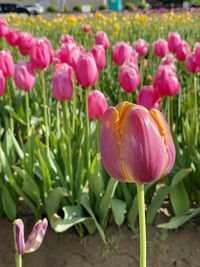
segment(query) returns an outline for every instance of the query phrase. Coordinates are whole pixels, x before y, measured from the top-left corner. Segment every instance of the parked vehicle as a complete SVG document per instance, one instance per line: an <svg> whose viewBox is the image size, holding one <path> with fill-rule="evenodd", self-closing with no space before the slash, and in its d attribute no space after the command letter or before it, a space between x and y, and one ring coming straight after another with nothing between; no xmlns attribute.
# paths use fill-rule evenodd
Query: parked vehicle
<svg viewBox="0 0 200 267"><path fill-rule="evenodd" d="M0 3L0 13L12 13L10 12L19 13L24 13L28 15L30 15L30 14L29 10L24 7L20 6L19 4L13 3Z"/></svg>
<svg viewBox="0 0 200 267"><path fill-rule="evenodd" d="M34 4L27 4L22 6L27 9L30 13L32 15L36 15L44 13L44 8L41 4L38 3Z"/></svg>

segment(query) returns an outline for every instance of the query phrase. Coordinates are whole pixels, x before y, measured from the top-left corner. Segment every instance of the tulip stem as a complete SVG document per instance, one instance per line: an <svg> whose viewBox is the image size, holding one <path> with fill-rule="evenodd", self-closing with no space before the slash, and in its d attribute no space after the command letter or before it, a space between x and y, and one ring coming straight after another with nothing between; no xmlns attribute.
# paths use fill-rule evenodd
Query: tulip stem
<svg viewBox="0 0 200 267"><path fill-rule="evenodd" d="M77 101L76 97L77 99L76 94L76 88L74 88L73 101L73 111L72 126L72 130L74 134L75 130L75 126L76 114Z"/></svg>
<svg viewBox="0 0 200 267"><path fill-rule="evenodd" d="M100 121L98 118L96 121L96 139L97 137L96 141L97 143L96 142L96 147L97 151L95 152L99 153L100 151Z"/></svg>
<svg viewBox="0 0 200 267"><path fill-rule="evenodd" d="M198 143L198 134L199 130L198 117L198 98L197 91L198 93L197 86L197 78L198 77L194 76L194 93L195 103L194 108L195 124L195 145L199 144Z"/></svg>
<svg viewBox="0 0 200 267"><path fill-rule="evenodd" d="M86 124L86 144L87 160L87 171L89 171L90 165L90 153L89 138L89 123L88 108L88 101L87 101L89 90L88 88L85 88L85 108Z"/></svg>
<svg viewBox="0 0 200 267"><path fill-rule="evenodd" d="M170 112L171 108L170 105L171 107L170 102L170 97L168 97L167 101L168 107L167 105L168 109L167 112L168 110L167 115L167 121L170 129L171 131L171 123L170 125L171 120L170 115L171 117Z"/></svg>
<svg viewBox="0 0 200 267"><path fill-rule="evenodd" d="M8 95L10 109L12 109L12 103L11 94L10 90L9 81L10 80L6 79L6 84ZM12 110L10 112L10 124L11 132L14 133L14 123L12 114Z"/></svg>
<svg viewBox="0 0 200 267"><path fill-rule="evenodd" d="M140 267L146 267L146 232L145 215L145 211L144 194L144 185L142 184L136 184L137 186L138 203L139 215L140 236Z"/></svg>
<svg viewBox="0 0 200 267"><path fill-rule="evenodd" d="M16 267L22 267L22 255L21 255L16 252L15 257Z"/></svg>
<svg viewBox="0 0 200 267"><path fill-rule="evenodd" d="M28 91L25 92L26 106L26 113L27 127L27 133L29 137L30 134L30 124L29 109L29 98Z"/></svg>

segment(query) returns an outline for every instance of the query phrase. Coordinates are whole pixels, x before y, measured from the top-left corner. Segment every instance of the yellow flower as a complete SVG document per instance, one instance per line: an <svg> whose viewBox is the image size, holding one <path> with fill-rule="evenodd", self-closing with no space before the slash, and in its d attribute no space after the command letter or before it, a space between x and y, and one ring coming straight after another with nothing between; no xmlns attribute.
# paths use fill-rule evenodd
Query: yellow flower
<svg viewBox="0 0 200 267"><path fill-rule="evenodd" d="M113 31L113 36L117 36L118 34L118 32L117 31Z"/></svg>
<svg viewBox="0 0 200 267"><path fill-rule="evenodd" d="M116 12L111 12L110 16L113 18L116 18L117 16Z"/></svg>
<svg viewBox="0 0 200 267"><path fill-rule="evenodd" d="M99 27L98 25L96 28L97 31L100 31L101 29L100 25Z"/></svg>
<svg viewBox="0 0 200 267"><path fill-rule="evenodd" d="M103 17L101 12L97 11L95 15L96 15L96 18L100 20L101 18L102 20L102 16Z"/></svg>
<svg viewBox="0 0 200 267"><path fill-rule="evenodd" d="M64 35L65 34L67 33L67 29L63 29L62 31Z"/></svg>
<svg viewBox="0 0 200 267"><path fill-rule="evenodd" d="M117 32L120 28L120 24L119 23L115 23L114 26L114 27Z"/></svg>

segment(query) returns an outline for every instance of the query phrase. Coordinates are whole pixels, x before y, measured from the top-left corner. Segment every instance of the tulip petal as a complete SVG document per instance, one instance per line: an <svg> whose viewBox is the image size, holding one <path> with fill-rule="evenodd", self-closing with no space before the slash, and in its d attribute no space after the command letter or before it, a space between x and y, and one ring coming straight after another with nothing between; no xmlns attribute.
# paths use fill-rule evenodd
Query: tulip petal
<svg viewBox="0 0 200 267"><path fill-rule="evenodd" d="M16 248L15 248L18 254L20 255L24 254L25 247L24 240L24 225L22 220L21 219L17 219L13 222L14 226L15 236L15 240Z"/></svg>

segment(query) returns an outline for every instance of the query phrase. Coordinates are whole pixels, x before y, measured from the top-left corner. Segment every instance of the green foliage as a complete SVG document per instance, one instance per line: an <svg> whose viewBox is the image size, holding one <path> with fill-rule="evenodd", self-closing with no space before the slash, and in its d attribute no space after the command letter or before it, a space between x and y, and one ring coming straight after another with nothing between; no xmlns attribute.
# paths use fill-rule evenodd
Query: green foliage
<svg viewBox="0 0 200 267"><path fill-rule="evenodd" d="M99 10L107 10L109 8L108 5L101 5L100 7L99 5Z"/></svg>
<svg viewBox="0 0 200 267"><path fill-rule="evenodd" d="M144 9L145 10L149 8L149 4L147 3L141 3L139 4L138 5L139 10L140 9Z"/></svg>
<svg viewBox="0 0 200 267"><path fill-rule="evenodd" d="M55 5L51 5L47 7L47 11L49 12L53 12L51 13L56 12L57 12L57 6Z"/></svg>
<svg viewBox="0 0 200 267"><path fill-rule="evenodd" d="M94 12L95 11L95 7L96 6L92 5L89 7L91 8L91 12Z"/></svg>
<svg viewBox="0 0 200 267"><path fill-rule="evenodd" d="M66 4L64 7L64 12L67 12L65 13L69 12L69 8Z"/></svg>
<svg viewBox="0 0 200 267"><path fill-rule="evenodd" d="M125 4L125 9L129 10L133 10L135 7L136 6L132 3L130 2Z"/></svg>
<svg viewBox="0 0 200 267"><path fill-rule="evenodd" d="M73 9L75 12L81 12L82 10L82 9L81 5L77 5L79 6L74 6Z"/></svg>

